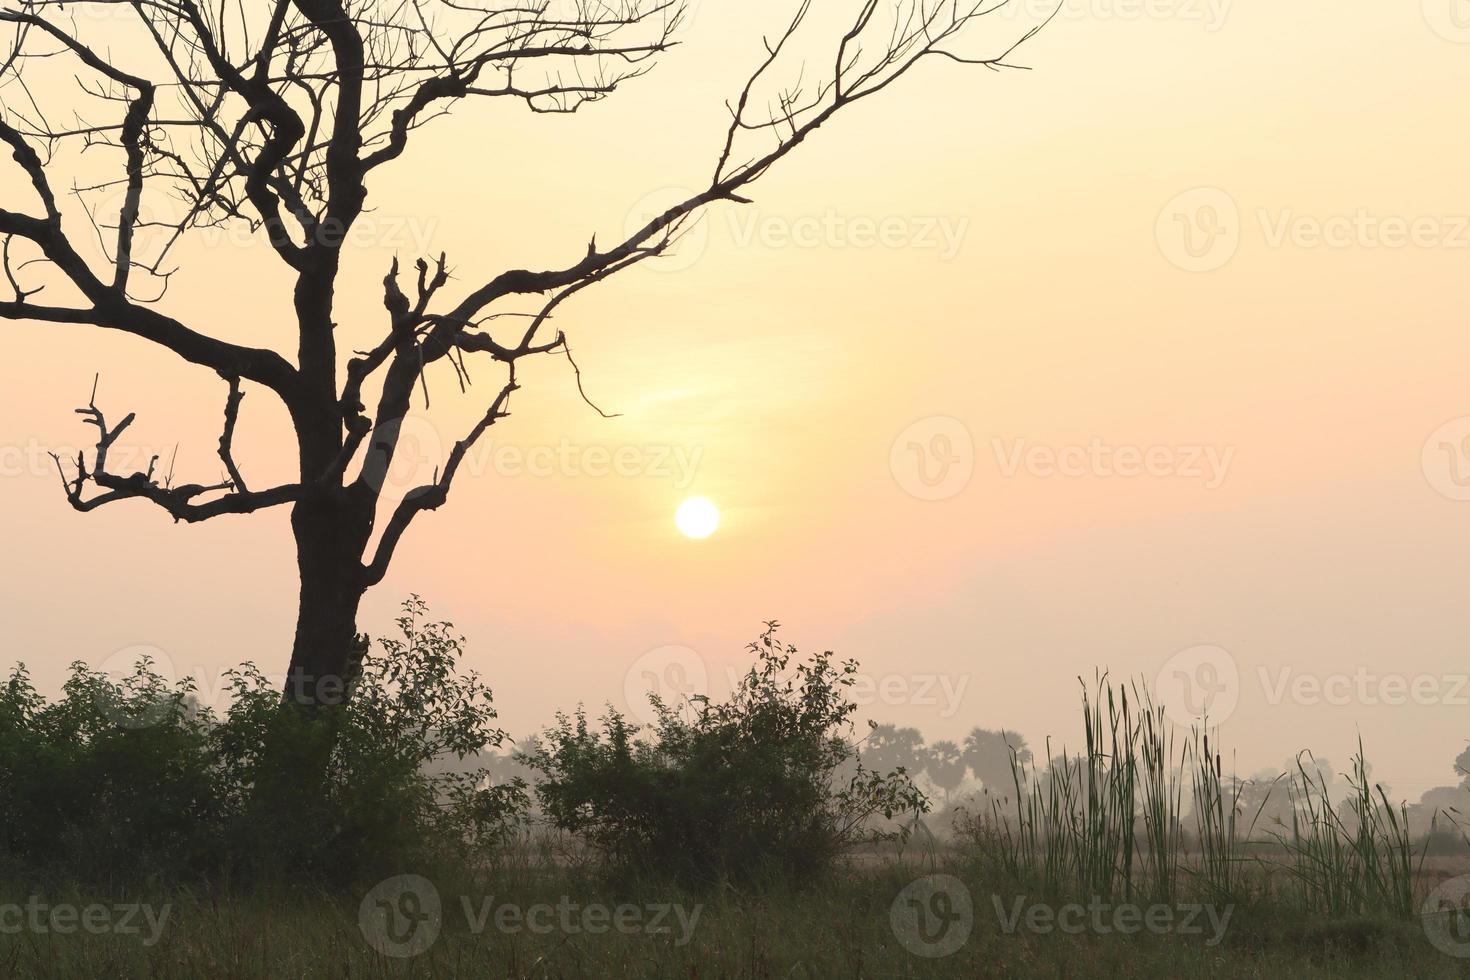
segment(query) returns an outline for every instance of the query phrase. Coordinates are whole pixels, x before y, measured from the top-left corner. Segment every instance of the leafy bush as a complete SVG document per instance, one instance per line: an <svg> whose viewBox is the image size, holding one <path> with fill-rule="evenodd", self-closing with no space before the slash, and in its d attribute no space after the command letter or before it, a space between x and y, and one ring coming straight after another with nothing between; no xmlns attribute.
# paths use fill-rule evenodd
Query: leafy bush
<svg viewBox="0 0 1470 980"><path fill-rule="evenodd" d="M225 815L208 737L209 717L195 708L188 683L170 688L145 659L132 675L116 683L75 663L59 702L50 705L34 690L24 666L17 667L0 690L0 853L8 864L34 869L57 865L99 878L116 869L181 866L207 859L213 841L200 828L220 829Z"/></svg>
<svg viewBox="0 0 1470 980"><path fill-rule="evenodd" d="M13 873L58 874L90 880L255 871L292 871L318 878L349 878L441 846L488 844L512 825L528 803L523 782L485 788L483 772L428 774L426 768L447 757L461 758L503 744L490 693L475 673L456 673L464 642L447 623L423 624L427 608L414 596L398 621L400 637L381 641L376 653L364 636L345 705L313 711L283 709L282 691L251 663L227 675L231 701L221 715L198 705L191 678L170 686L145 659L130 676L117 681L77 663L55 704L38 695L22 665L0 689L0 859Z"/></svg>
<svg viewBox="0 0 1470 980"><path fill-rule="evenodd" d="M928 802L901 769L884 774L864 770L849 739L854 705L846 695L857 668L854 662L835 663L829 652L792 664L796 649L777 643L777 623L769 623L761 638L749 646L757 660L727 702L699 694L677 709L650 695L658 720L646 734L611 707L596 731L581 708L545 733L537 750L521 757L543 776L536 788L543 810L553 825L587 842L614 871L671 877L699 887L721 881L748 883L779 875L783 880L808 880L830 869L844 848L861 841L904 832L873 830L870 818L927 812Z"/></svg>

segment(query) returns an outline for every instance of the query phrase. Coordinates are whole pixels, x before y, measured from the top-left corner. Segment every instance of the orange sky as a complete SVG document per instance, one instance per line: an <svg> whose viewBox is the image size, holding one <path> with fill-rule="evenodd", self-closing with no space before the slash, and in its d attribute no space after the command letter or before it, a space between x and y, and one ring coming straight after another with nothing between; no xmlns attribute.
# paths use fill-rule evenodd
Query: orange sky
<svg viewBox="0 0 1470 980"><path fill-rule="evenodd" d="M1076 676L1100 666L1153 678L1176 653L1209 644L1226 649L1240 679L1224 733L1247 773L1306 748L1341 764L1361 732L1378 775L1405 796L1447 781L1470 728L1462 613L1470 587L1470 512L1448 467L1470 422L1425 446L1442 424L1470 415L1462 291L1470 255L1462 98L1470 62L1470 15L1447 0L1352 7L1311 0L1283 7L1214 0L1076 0L1018 58L1036 70L998 74L936 62L833 124L755 189L755 207L714 211L687 253L590 290L562 315L591 397L619 418L605 421L580 401L564 360L529 364L512 410L444 509L418 522L365 608L364 626L382 634L404 595L418 591L471 638L471 661L491 679L508 728L524 733L580 701L622 703L628 674L672 662L704 668L718 690L764 619L781 618L792 641L856 657L878 682L867 713L956 739L974 724L1075 739ZM79 445L88 433L72 413L102 370L101 406L138 415L132 445L178 451L181 476L213 479L223 385L136 341L81 328L7 324L9 357L0 358L0 504L9 558L0 569L6 652L52 686L73 658L100 665L118 651L146 644L217 689L220 669L246 659L283 669L293 621L294 568L285 510L184 528L142 502L78 516L67 507L43 449ZM607 242L662 194L706 180L724 125L722 105L791 8L787 0L700 1L681 45L649 76L571 118L534 116L508 105L464 109L437 124L373 187L371 223L339 289L339 319L357 347L382 334L381 279L391 255L447 250L463 290L508 266L565 264L596 231ZM284 281L264 247L214 240L190 243L164 308L210 332L278 344L290 331ZM1342 705L1273 694L1282 677L1351 675L1437 678L1440 694L1414 705L1355 695ZM247 475L291 477L283 416L259 390L246 396L238 454ZM418 436L426 455L459 437L473 411L445 370ZM671 515L693 493L720 504L723 527L703 543L680 538ZM914 466L947 433L958 481L929 489ZM1025 30L1024 12L975 36L982 50ZM637 462L635 475L595 475L599 449ZM22 187L13 168L0 173L7 208ZM1124 475L1134 450L1154 472ZM556 457L547 474L519 464Z"/></svg>

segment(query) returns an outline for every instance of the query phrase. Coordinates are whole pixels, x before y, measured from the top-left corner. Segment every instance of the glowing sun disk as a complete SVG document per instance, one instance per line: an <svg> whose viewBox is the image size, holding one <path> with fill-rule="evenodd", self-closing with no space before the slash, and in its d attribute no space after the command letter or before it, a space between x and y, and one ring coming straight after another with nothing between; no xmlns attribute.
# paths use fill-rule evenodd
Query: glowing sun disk
<svg viewBox="0 0 1470 980"><path fill-rule="evenodd" d="M680 505L675 515L675 522L679 530L689 538L702 539L709 537L718 527L720 520L719 512L713 502L703 497L695 497L686 500Z"/></svg>

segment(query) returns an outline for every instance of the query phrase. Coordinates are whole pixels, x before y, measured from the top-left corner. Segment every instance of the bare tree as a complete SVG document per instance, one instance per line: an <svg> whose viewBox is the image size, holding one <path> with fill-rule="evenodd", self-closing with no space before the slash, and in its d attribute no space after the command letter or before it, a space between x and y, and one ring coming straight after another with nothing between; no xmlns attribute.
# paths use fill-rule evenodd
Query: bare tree
<svg viewBox="0 0 1470 980"><path fill-rule="evenodd" d="M111 469L108 453L134 416L111 423L93 398L80 413L98 431L94 453L57 461L67 499L80 512L127 499L146 500L186 523L289 505L297 553L301 595L287 692L302 704L330 701L350 668L360 599L383 577L404 534L420 514L443 506L468 451L509 409L521 358L570 354L565 333L548 325L557 309L591 285L668 252L702 211L716 202L750 203L747 189L844 108L880 93L931 58L999 69L1033 30L995 54L965 55L953 42L1006 0L853 0L854 18L834 36L814 37L810 0L775 38L729 110L730 122L707 186L610 246L583 244L559 268L506 270L468 278L474 288L453 296L447 256L418 257L407 277L395 261L382 280L385 321L374 342L346 356L334 315L334 294L350 230L365 211L372 175L398 160L416 131L467 99L515 99L534 112L572 113L645 74L670 46L685 11L680 0L262 0L196 4L195 0L25 0L0 16L15 34L0 54L1 134L34 199L0 213L7 300L0 301L0 317L122 330L221 377L224 415L218 451L225 476L212 482L178 483L153 465L131 473ZM282 352L220 339L163 312L170 251L192 229L229 225L262 237L291 276L297 350ZM494 362L503 372L477 423L448 449L432 480L395 502L380 493L400 445L400 428L432 367L444 361L464 381L469 357ZM265 487L248 484L232 448L243 397L253 387L279 398L291 419L300 461L297 482ZM69 143L118 160L112 178L75 188L89 223L64 214L52 171ZM95 113L64 124L53 119L34 74L62 63ZM114 64L105 47L124 20L144 43L136 64ZM161 223L139 203L155 187L184 202L181 218ZM108 262L89 260L81 241L100 235ZM139 233L162 242L145 253ZM113 211L95 204L106 197L121 203ZM79 19L79 9L113 16Z"/></svg>

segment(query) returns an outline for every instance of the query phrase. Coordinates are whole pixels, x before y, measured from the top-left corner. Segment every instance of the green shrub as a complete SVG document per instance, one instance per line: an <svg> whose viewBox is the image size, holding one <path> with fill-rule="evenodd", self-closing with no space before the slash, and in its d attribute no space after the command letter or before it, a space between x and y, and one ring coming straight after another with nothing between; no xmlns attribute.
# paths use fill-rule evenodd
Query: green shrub
<svg viewBox="0 0 1470 980"><path fill-rule="evenodd" d="M17 667L0 690L0 853L8 864L27 870L61 866L92 877L110 876L114 871L176 868L208 858L213 842L200 828L219 829L225 816L209 740L209 715L196 709L188 682L170 688L146 659L127 677L116 683L75 663L58 702L49 705L32 687L24 666Z"/></svg>
<svg viewBox="0 0 1470 980"><path fill-rule="evenodd" d="M698 694L676 708L651 695L658 721L645 733L611 708L596 731L581 708L544 734L536 751L521 757L542 776L536 790L548 821L585 842L616 872L669 877L697 887L719 882L750 883L777 877L787 881L809 880L829 870L845 847L880 834L871 828L870 818L928 811L928 802L902 770L881 774L862 769L850 740L853 705L847 696L857 664L835 663L829 652L792 664L797 651L776 641L777 624L771 622L759 640L749 646L757 660L726 702Z"/></svg>
<svg viewBox="0 0 1470 980"><path fill-rule="evenodd" d="M93 880L289 871L318 880L349 878L425 856L432 848L484 846L512 827L528 802L523 782L484 788L484 772L429 774L426 769L446 757L462 758L503 744L489 690L474 673L456 673L463 642L446 623L423 624L426 607L416 596L405 604L398 638L379 641L378 652L362 637L358 671L344 706L311 711L284 708L281 690L251 663L227 675L230 703L220 715L198 705L191 678L170 686L145 659L130 676L115 680L77 663L55 704L38 695L22 665L0 689L0 859L11 873Z"/></svg>

